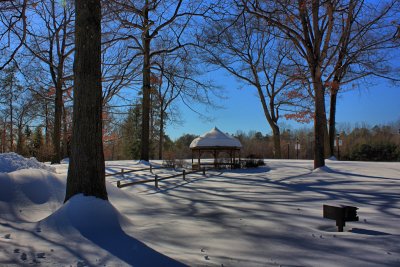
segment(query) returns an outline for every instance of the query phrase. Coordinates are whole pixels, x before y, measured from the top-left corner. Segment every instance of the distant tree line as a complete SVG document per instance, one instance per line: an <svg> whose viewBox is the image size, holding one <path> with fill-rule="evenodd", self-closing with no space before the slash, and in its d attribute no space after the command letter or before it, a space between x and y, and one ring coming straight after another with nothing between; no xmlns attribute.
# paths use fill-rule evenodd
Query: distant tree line
<svg viewBox="0 0 400 267"><path fill-rule="evenodd" d="M367 125L343 126L339 126L339 134L335 136L334 149L334 157L341 160L360 161L400 161L400 122L387 125L377 125L372 127ZM140 128L139 119L135 119L139 112L140 108L135 108L128 116L122 125L119 132L120 136L116 138L114 143L109 143L105 145L105 151L109 151L106 155L106 160L136 159L140 159L140 151L138 147ZM313 150L314 142L312 129L304 128L300 129L284 129L280 137L281 143L282 159L313 159ZM248 158L271 159L275 158L274 152L274 140L273 135L264 134L260 132L254 131L245 132L238 131L231 135L239 139L243 146L241 153L241 158ZM184 159L190 159L192 156L189 146L192 141L199 136L192 134L185 134L173 141L165 134L162 145L164 153L163 160ZM158 159L157 155L159 142L158 135L153 133L154 138L150 140L151 145L150 155L152 155L152 159ZM337 146L339 142L339 151ZM133 135L130 133L137 133Z"/></svg>

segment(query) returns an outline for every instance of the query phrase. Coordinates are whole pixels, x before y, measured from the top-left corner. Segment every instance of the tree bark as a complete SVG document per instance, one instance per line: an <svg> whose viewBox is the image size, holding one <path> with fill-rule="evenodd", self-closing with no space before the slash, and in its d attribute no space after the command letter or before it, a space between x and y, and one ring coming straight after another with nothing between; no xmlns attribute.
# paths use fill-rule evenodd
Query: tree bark
<svg viewBox="0 0 400 267"><path fill-rule="evenodd" d="M14 141L13 124L14 124L13 117L14 117L13 110L14 112L13 105L13 99L14 97L12 91L12 84L10 93L11 92L9 104L10 114L10 151L14 152Z"/></svg>
<svg viewBox="0 0 400 267"><path fill-rule="evenodd" d="M147 161L149 160L150 138L150 103L151 83L150 78L151 74L150 65L150 36L148 28L147 28L142 38L143 46L143 83L142 110L142 119L141 142L141 154L140 159ZM144 11L144 25L148 25L148 10L147 7Z"/></svg>
<svg viewBox="0 0 400 267"><path fill-rule="evenodd" d="M70 163L68 171L67 185L65 201L77 194L83 194L89 196L94 196L103 199L108 199L105 182L105 169L102 136L102 97L101 74L101 7L100 0L75 0L76 11L75 34L75 40L76 48L74 62L74 89L73 122L71 152Z"/></svg>
<svg viewBox="0 0 400 267"><path fill-rule="evenodd" d="M62 107L62 86L61 79L60 81L61 76L58 76L58 80L55 89L55 114L53 134L53 153L52 157L51 164L59 164L61 160L61 151L60 147L61 137L61 129Z"/></svg>
<svg viewBox="0 0 400 267"><path fill-rule="evenodd" d="M274 158L276 159L280 159L282 158L281 151L280 132L280 131L279 127L272 124L269 126L271 126L273 134L274 152Z"/></svg>
<svg viewBox="0 0 400 267"><path fill-rule="evenodd" d="M162 160L163 158L163 152L164 134L164 119L165 113L161 107L160 118L160 123L159 140L159 160Z"/></svg>
<svg viewBox="0 0 400 267"><path fill-rule="evenodd" d="M23 155L24 153L24 140L23 131L22 127L24 127L20 124L19 123L17 132L18 137L16 151L18 154Z"/></svg>
<svg viewBox="0 0 400 267"><path fill-rule="evenodd" d="M335 130L336 118L336 112L337 96L338 90L334 89L331 89L330 98L330 108L329 127L329 144L330 156L333 156L334 154L334 144L335 136L336 128Z"/></svg>
<svg viewBox="0 0 400 267"><path fill-rule="evenodd" d="M45 137L46 145L47 147L50 143L50 121L49 117L48 104L47 100L45 100Z"/></svg>
<svg viewBox="0 0 400 267"><path fill-rule="evenodd" d="M63 132L62 137L63 135L62 142L62 148L61 153L62 157L66 157L68 154L68 134L67 115L67 111L63 102L62 109L63 107L62 120Z"/></svg>
<svg viewBox="0 0 400 267"><path fill-rule="evenodd" d="M325 166L325 152L324 154L325 146L325 142L326 118L325 105L324 88L321 80L318 76L314 79L315 103L314 128L315 143L314 148L314 169Z"/></svg>
<svg viewBox="0 0 400 267"><path fill-rule="evenodd" d="M6 121L7 120L3 119L3 123L2 136L2 149L1 153L5 153L6 151Z"/></svg>

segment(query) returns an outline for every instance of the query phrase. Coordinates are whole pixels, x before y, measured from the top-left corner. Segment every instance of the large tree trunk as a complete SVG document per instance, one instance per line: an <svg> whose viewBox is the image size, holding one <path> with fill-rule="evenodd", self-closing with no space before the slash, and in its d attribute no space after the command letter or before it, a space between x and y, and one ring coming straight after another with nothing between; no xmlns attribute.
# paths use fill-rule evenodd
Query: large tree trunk
<svg viewBox="0 0 400 267"><path fill-rule="evenodd" d="M158 155L160 161L161 160L163 159L163 152L164 134L164 119L165 113L161 107L160 118L160 123L159 140L159 151Z"/></svg>
<svg viewBox="0 0 400 267"><path fill-rule="evenodd" d="M48 104L47 100L45 100L45 138L46 146L49 146L50 144L50 121L49 117Z"/></svg>
<svg viewBox="0 0 400 267"><path fill-rule="evenodd" d="M274 157L280 160L281 156L280 131L279 127L277 123L278 119L274 110L275 109L274 102L275 104L274 99L270 99L269 104L269 109L263 92L260 84L258 80L258 77L255 70L253 68L253 73L255 78L256 78L258 84L257 89L262 107L264 112L264 115L273 132L274 146Z"/></svg>
<svg viewBox="0 0 400 267"><path fill-rule="evenodd" d="M1 142L1 153L5 153L5 148L6 132L6 124L4 119L3 124L2 133L1 140L2 144Z"/></svg>
<svg viewBox="0 0 400 267"><path fill-rule="evenodd" d="M23 155L24 153L24 141L23 128L22 123L19 123L18 125L18 129L17 133L18 137L16 151L18 154Z"/></svg>
<svg viewBox="0 0 400 267"><path fill-rule="evenodd" d="M280 131L279 127L273 124L271 124L271 126L273 133L274 151L274 158L276 159L280 159L282 158L281 151L280 132Z"/></svg>
<svg viewBox="0 0 400 267"><path fill-rule="evenodd" d="M54 117L55 115L53 130L53 153L51 163L54 164L59 164L61 160L61 151L60 147L61 135L61 129L62 107L62 85L60 76L59 75L55 90L55 110Z"/></svg>
<svg viewBox="0 0 400 267"><path fill-rule="evenodd" d="M75 42L76 46L74 64L74 93L73 120L72 141L70 163L68 171L67 185L65 201L77 194L81 194L98 197L104 199L108 199L105 182L105 171L102 136L102 98L101 75L101 7L100 0L76 0Z"/></svg>
<svg viewBox="0 0 400 267"><path fill-rule="evenodd" d="M150 36L147 28L143 37L143 53L144 51L143 60L143 86L142 91L143 89L142 104L142 120L141 143L141 154L140 159L147 161L149 160L150 138L150 103L151 83L150 78L151 74L150 65ZM149 10L145 9L144 16L144 25L148 25L148 11Z"/></svg>
<svg viewBox="0 0 400 267"><path fill-rule="evenodd" d="M337 94L338 90L334 89L331 89L330 98L330 107L329 126L329 144L330 156L333 156L334 154L334 144L336 128L335 129L336 119L336 112Z"/></svg>
<svg viewBox="0 0 400 267"><path fill-rule="evenodd" d="M9 103L10 113L10 151L14 152L14 141L13 124L14 124L13 119L14 116L13 111L14 111L13 106L13 95L11 91L11 95ZM11 87L12 89L12 86Z"/></svg>
<svg viewBox="0 0 400 267"><path fill-rule="evenodd" d="M62 108L63 106L62 120L63 132L62 137L63 135L62 142L62 152L61 150L62 157L67 157L68 153L68 133L67 116L66 109L64 104L63 102Z"/></svg>
<svg viewBox="0 0 400 267"><path fill-rule="evenodd" d="M325 146L324 141L325 143L326 119L324 89L321 79L318 76L314 78L315 104L314 127L315 142L314 151L314 169L325 166L325 156L324 152Z"/></svg>
<svg viewBox="0 0 400 267"><path fill-rule="evenodd" d="M327 118L326 117L325 123L324 138L325 142L324 144L325 158L329 158L331 156L330 151L330 142L329 138L330 138L328 127L329 127Z"/></svg>

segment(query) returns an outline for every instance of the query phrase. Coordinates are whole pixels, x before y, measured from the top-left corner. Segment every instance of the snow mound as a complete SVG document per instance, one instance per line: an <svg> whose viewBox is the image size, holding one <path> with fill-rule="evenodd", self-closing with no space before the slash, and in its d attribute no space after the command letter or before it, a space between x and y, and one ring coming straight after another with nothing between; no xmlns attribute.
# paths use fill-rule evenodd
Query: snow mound
<svg viewBox="0 0 400 267"><path fill-rule="evenodd" d="M38 161L33 157L28 159L16 153L10 152L12 153L6 153L0 154L0 172L7 173L23 169L41 169L46 170L50 172L56 172L55 168L46 165Z"/></svg>
<svg viewBox="0 0 400 267"><path fill-rule="evenodd" d="M117 231L124 225L129 225L129 220L118 212L110 202L102 200L98 198L85 196L82 194L78 194L65 203L61 208L51 215L43 220L41 223L53 229L62 229L61 234L68 233L71 231L78 230L83 235L89 235L92 233L108 233Z"/></svg>
<svg viewBox="0 0 400 267"><path fill-rule="evenodd" d="M126 234L123 229L132 225L128 218L120 214L118 210L108 201L94 197L78 194L69 199L63 206L50 216L38 223L38 228L47 233L54 232L69 238L79 239L83 235L85 241L88 240L129 265L136 266L185 266L155 251L136 239Z"/></svg>
<svg viewBox="0 0 400 267"><path fill-rule="evenodd" d="M339 160L334 156L332 156L328 158L328 160L335 161Z"/></svg>
<svg viewBox="0 0 400 267"><path fill-rule="evenodd" d="M151 165L149 161L141 160L140 159L139 164L141 164L146 166L150 166Z"/></svg>
<svg viewBox="0 0 400 267"><path fill-rule="evenodd" d="M63 203L65 191L65 181L54 174L45 170L35 169L25 169L7 173L0 173L0 217L12 220L20 220L33 222L44 218L56 210Z"/></svg>
<svg viewBox="0 0 400 267"><path fill-rule="evenodd" d="M324 166L313 170L313 173L335 173L333 172L335 171L330 168L326 166Z"/></svg>

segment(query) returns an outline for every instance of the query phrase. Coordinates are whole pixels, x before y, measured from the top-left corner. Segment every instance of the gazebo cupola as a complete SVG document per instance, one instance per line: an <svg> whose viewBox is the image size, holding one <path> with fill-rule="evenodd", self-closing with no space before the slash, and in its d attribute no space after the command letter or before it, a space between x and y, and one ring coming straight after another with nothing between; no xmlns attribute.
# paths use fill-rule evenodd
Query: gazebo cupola
<svg viewBox="0 0 400 267"><path fill-rule="evenodd" d="M192 168L197 169L205 165L212 165L216 168L218 168L222 165L230 165L232 168L236 162L236 158L240 160L240 150L242 146L239 140L221 131L215 126L213 129L206 133L196 138L191 142L190 147L192 154ZM210 164L210 163L201 163L201 156L205 153L211 153L213 156L214 162ZM218 162L218 158L222 153L226 153L229 157L229 162ZM197 157L197 163L194 163L194 158Z"/></svg>

